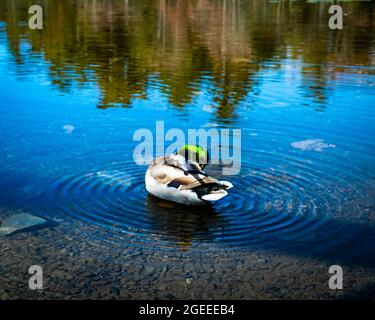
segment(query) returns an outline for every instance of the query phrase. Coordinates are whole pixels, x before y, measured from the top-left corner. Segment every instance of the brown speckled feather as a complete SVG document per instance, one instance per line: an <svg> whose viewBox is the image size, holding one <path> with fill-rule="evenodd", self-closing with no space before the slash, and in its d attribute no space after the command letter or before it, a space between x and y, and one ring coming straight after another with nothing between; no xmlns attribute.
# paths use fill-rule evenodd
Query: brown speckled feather
<svg viewBox="0 0 375 320"><path fill-rule="evenodd" d="M187 170L186 160L182 157L178 156L174 156L172 157L169 156L165 157L160 157L154 160L150 168L150 172L151 176L159 182L163 184L168 184L173 181L175 181L184 186L184 189L189 189L193 188L202 184L211 183L215 183L218 181L216 179L199 174L191 174L185 175L184 170Z"/></svg>

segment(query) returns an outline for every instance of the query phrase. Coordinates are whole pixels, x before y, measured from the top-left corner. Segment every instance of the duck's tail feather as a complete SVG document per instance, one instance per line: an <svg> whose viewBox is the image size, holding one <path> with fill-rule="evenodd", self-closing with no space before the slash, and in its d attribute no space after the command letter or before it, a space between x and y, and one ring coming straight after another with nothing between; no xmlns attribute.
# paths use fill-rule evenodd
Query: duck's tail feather
<svg viewBox="0 0 375 320"><path fill-rule="evenodd" d="M217 191L212 191L211 193L201 196L201 199L207 201L211 202L216 201L217 201L228 195L228 193L224 190L221 190Z"/></svg>
<svg viewBox="0 0 375 320"><path fill-rule="evenodd" d="M226 190L233 188L233 184L231 182L227 181L219 181L218 184L224 187L225 187Z"/></svg>
<svg viewBox="0 0 375 320"><path fill-rule="evenodd" d="M233 185L229 182L225 181L221 181L219 182L218 182L207 184L194 188L193 190L198 196L202 200L211 202L213 201L217 201L228 195L228 194L227 190L233 187Z"/></svg>

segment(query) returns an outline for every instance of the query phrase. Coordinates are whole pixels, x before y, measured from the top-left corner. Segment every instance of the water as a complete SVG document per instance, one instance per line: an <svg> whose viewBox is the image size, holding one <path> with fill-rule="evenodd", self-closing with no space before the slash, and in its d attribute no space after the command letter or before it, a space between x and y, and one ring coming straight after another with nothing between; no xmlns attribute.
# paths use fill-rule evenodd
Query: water
<svg viewBox="0 0 375 320"><path fill-rule="evenodd" d="M344 2L344 31L328 30L328 5L323 3L247 1L63 1L32 1L46 5L44 31L32 31L27 28L28 1L1 1L0 8L0 206L29 210L47 218L78 219L106 230L109 238L120 246L143 246L155 251L172 250L204 250L228 246L239 251L255 248L295 255L310 256L373 266L375 261L374 239L375 229L375 157L374 22L375 8L372 2ZM147 167L134 165L133 150L137 144L132 138L136 129L145 128L155 131L155 123L164 120L166 129L178 128L186 132L189 128L242 129L242 166L239 174L231 177L220 176L220 168L208 166L209 173L234 183L235 187L227 198L211 207L187 208L150 197L145 190L144 175ZM129 245L122 236L131 234L137 239Z"/></svg>

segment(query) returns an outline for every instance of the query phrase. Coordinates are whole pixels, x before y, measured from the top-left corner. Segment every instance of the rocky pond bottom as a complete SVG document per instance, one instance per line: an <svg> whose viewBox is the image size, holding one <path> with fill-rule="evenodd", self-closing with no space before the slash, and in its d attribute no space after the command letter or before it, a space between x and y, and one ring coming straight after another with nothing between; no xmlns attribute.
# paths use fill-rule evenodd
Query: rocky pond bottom
<svg viewBox="0 0 375 320"><path fill-rule="evenodd" d="M328 288L330 262L318 259L250 249L238 251L229 247L221 247L210 246L205 250L186 250L180 247L169 251L157 251L130 245L138 240L131 235L120 235L128 242L121 245L111 241L107 234L103 235L104 230L97 226L71 219L57 220L55 225L15 234L2 238L0 245L0 299L198 299L341 299L374 298L375 270L359 265L342 265L344 273L344 289L335 291ZM39 265L43 268L44 290L33 291L28 288L29 277L28 268L32 265ZM19 213L1 209L0 216L4 218Z"/></svg>

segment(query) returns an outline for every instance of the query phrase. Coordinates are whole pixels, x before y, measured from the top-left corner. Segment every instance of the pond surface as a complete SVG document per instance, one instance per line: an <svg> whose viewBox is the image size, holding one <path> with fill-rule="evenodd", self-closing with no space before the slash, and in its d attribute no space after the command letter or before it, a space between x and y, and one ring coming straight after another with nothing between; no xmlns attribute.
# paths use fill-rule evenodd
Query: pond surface
<svg viewBox="0 0 375 320"><path fill-rule="evenodd" d="M375 67L375 6L370 2L344 2L344 30L328 30L328 4L312 2L222 1L50 1L32 1L44 5L44 30L30 30L27 26L29 1L2 0L0 6L0 206L30 211L46 218L75 219L101 227L109 237L95 240L111 241L120 246L144 246L155 251L171 250L186 251L228 246L239 251L254 248L371 266L375 265ZM207 171L234 184L229 196L211 207L189 208L158 200L148 195L143 184L146 167L134 164L133 151L138 143L133 141L133 133L142 127L155 132L156 121L165 121L165 129L242 129L241 171L235 176L221 176L217 168L208 166ZM123 239L129 234L138 239L130 244ZM87 234L87 239L94 238L95 234Z"/></svg>

